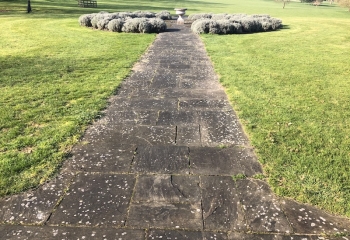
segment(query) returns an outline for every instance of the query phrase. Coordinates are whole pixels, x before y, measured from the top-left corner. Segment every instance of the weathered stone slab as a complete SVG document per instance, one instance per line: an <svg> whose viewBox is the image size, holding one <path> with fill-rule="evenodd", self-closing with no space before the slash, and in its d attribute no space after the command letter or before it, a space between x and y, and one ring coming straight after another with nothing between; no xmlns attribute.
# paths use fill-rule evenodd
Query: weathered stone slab
<svg viewBox="0 0 350 240"><path fill-rule="evenodd" d="M129 171L133 156L138 144L153 144L145 138L135 137L140 127L142 135L152 136L152 133L157 135L157 132L152 131L151 127L144 126L136 127L132 125L122 125L113 130L107 129L103 125L92 127L88 130L80 144L75 146L72 151L72 156L70 164L74 170L83 170L91 172L102 172L100 171L125 173ZM175 133L169 133L176 130L170 130L168 134L173 135ZM167 134L164 134L164 138ZM157 139L161 141L163 139Z"/></svg>
<svg viewBox="0 0 350 240"><path fill-rule="evenodd" d="M170 174L179 173L188 174L189 170L189 151L188 147L180 146L164 146L161 145L157 146L138 146L134 160L132 168L133 172L153 173Z"/></svg>
<svg viewBox="0 0 350 240"><path fill-rule="evenodd" d="M197 176L166 175L142 175L138 178L133 199L134 202L168 202L177 203L181 202L200 203L201 197L201 193L199 187L199 177Z"/></svg>
<svg viewBox="0 0 350 240"><path fill-rule="evenodd" d="M258 173L262 173L262 169L256 158L253 150L239 146L235 146L231 147L227 147L223 148L217 147L190 147L190 171L192 174L211 175L231 175L243 174L246 176L252 176Z"/></svg>
<svg viewBox="0 0 350 240"><path fill-rule="evenodd" d="M109 128L114 127L112 126L129 125L127 124L134 125L138 124L141 125L156 125L156 121L158 116L158 111L136 110L115 111L111 108L108 108L104 113L104 117L98 120L97 124L109 125Z"/></svg>
<svg viewBox="0 0 350 240"><path fill-rule="evenodd" d="M232 111L204 111L199 113L200 114L201 130L202 141L204 145L213 146L222 145L245 145L249 143L244 133L240 124Z"/></svg>
<svg viewBox="0 0 350 240"><path fill-rule="evenodd" d="M83 174L79 174L70 187L69 190L56 211L54 212L49 221L49 225L62 225L85 226L113 226L117 227L124 226L124 222L126 218L127 211L134 186L135 178L133 175L91 174L85 173Z"/></svg>
<svg viewBox="0 0 350 240"><path fill-rule="evenodd" d="M270 232L291 233L292 229L285 215L284 214L278 201L274 196L267 183L259 180L240 180L236 182L238 191L239 198L241 199L241 203L245 212L245 218L247 222L250 229L254 232Z"/></svg>
<svg viewBox="0 0 350 240"><path fill-rule="evenodd" d="M217 77L214 72L209 73L211 74L197 74L183 75L181 78L179 86L180 88L191 89L214 89L219 90L223 92L222 87L217 79ZM210 66L204 65L198 65L201 67L206 68ZM203 99L203 96L199 97Z"/></svg>
<svg viewBox="0 0 350 240"><path fill-rule="evenodd" d="M165 98L165 95L163 91L168 88L161 89L151 88L139 88L135 89L132 89L134 90L130 93L130 97L135 98L153 98L160 99Z"/></svg>
<svg viewBox="0 0 350 240"><path fill-rule="evenodd" d="M218 84L219 83L208 80L196 80L196 81L189 79L182 79L179 84L179 88L190 89L207 89L209 88L213 89L218 88Z"/></svg>
<svg viewBox="0 0 350 240"><path fill-rule="evenodd" d="M112 102L114 97L120 97L129 98L133 92L134 89L133 88L129 88L121 87L120 85L116 91L116 95L111 97L112 98L107 101Z"/></svg>
<svg viewBox="0 0 350 240"><path fill-rule="evenodd" d="M110 108L116 111L121 110L146 110L144 109L151 110L176 110L178 107L178 99L174 98L173 99L167 98L131 98L127 100L120 100L119 102L113 103L114 105Z"/></svg>
<svg viewBox="0 0 350 240"><path fill-rule="evenodd" d="M158 116L158 112L156 111L138 111L136 112L137 116L137 124L142 125L156 125L157 118Z"/></svg>
<svg viewBox="0 0 350 240"><path fill-rule="evenodd" d="M136 126L131 128L125 128L123 132L123 136L121 140L122 143L128 145L147 145L170 144L174 144L175 140L176 128L172 126Z"/></svg>
<svg viewBox="0 0 350 240"><path fill-rule="evenodd" d="M181 98L179 101L179 106L180 110L191 110L196 109L203 110L207 109L208 110L212 109L227 110L232 110L232 108L228 102L227 100L219 99L220 100L214 99L194 99L190 98L186 99L187 98Z"/></svg>
<svg viewBox="0 0 350 240"><path fill-rule="evenodd" d="M176 143L175 142L176 132L176 126L161 126L133 125L121 125L112 129L108 129L108 126L96 126L89 128L84 137L82 141L83 142L89 143L90 147L96 149L111 149L123 146L129 147L140 145L172 144Z"/></svg>
<svg viewBox="0 0 350 240"><path fill-rule="evenodd" d="M325 240L330 238L318 236L298 235L283 235L263 234L249 234L236 232L232 232L230 233L229 234L229 240L303 240L320 239Z"/></svg>
<svg viewBox="0 0 350 240"><path fill-rule="evenodd" d="M151 83L151 78L144 78L140 79L138 78L139 76L134 75L129 78L128 81L123 82L122 86L120 87L125 88L148 88Z"/></svg>
<svg viewBox="0 0 350 240"><path fill-rule="evenodd" d="M204 230L226 231L245 230L247 229L244 219L244 216L235 185L235 183L231 177L211 176L200 176L200 184L202 195L202 203L204 223Z"/></svg>
<svg viewBox="0 0 350 240"><path fill-rule="evenodd" d="M169 67L171 69L190 69L192 66L189 64L183 64L180 63L176 64L170 64ZM186 50L182 48L182 47L178 49L184 50Z"/></svg>
<svg viewBox="0 0 350 240"><path fill-rule="evenodd" d="M126 224L128 227L145 228L161 228L182 229L201 230L203 226L202 219L202 213L200 204L181 203L165 203L163 202L159 203L155 202L153 203L136 203L131 204L129 212L129 216Z"/></svg>
<svg viewBox="0 0 350 240"><path fill-rule="evenodd" d="M194 99L202 98L221 99L227 99L227 96L226 96L224 91L215 89L184 89L178 88L180 89L166 89L163 91L164 97L168 97L172 98L176 97L181 98L196 98Z"/></svg>
<svg viewBox="0 0 350 240"><path fill-rule="evenodd" d="M178 127L177 125L176 143L177 145L196 146L201 146L201 137L200 126L198 125L179 125Z"/></svg>
<svg viewBox="0 0 350 240"><path fill-rule="evenodd" d="M137 148L132 146L128 147L109 145L107 141L105 145L100 145L97 147L91 144L81 145L76 145L72 152L73 156L70 160L70 164L74 170L82 170L90 172L107 172L124 173L128 173L134 156L134 152Z"/></svg>
<svg viewBox="0 0 350 240"><path fill-rule="evenodd" d="M160 111L158 116L157 125L176 125L195 124L199 125L199 118L197 112L191 111Z"/></svg>
<svg viewBox="0 0 350 240"><path fill-rule="evenodd" d="M202 240L225 240L227 239L227 235L226 233L214 232L209 232L191 231L171 230L165 230L151 229L148 234L147 239L179 239Z"/></svg>
<svg viewBox="0 0 350 240"><path fill-rule="evenodd" d="M98 120L98 124L110 125L131 124L135 125L137 122L138 116L136 112L134 111L129 110L121 111L115 111L110 108L107 108L103 113L104 116L100 119Z"/></svg>
<svg viewBox="0 0 350 240"><path fill-rule="evenodd" d="M162 73L157 73L152 80L152 83L150 84L150 88L162 89L163 88L173 88L177 87L179 79L179 77L175 75L171 74L165 74L161 72Z"/></svg>
<svg viewBox="0 0 350 240"><path fill-rule="evenodd" d="M107 228L67 227L63 227L57 226L53 227L49 226L40 227L34 226L20 226L8 225L6 226L0 226L1 240L13 240L17 239L26 240L51 239L67 240L78 239L90 240L101 239L116 239L120 240L139 239L144 239L145 235L145 230L123 229Z"/></svg>
<svg viewBox="0 0 350 240"><path fill-rule="evenodd" d="M189 231L169 230L157 230L151 229L148 234L147 239L178 239L201 240L203 239L202 232L198 231Z"/></svg>
<svg viewBox="0 0 350 240"><path fill-rule="evenodd" d="M151 80L155 74L155 73L154 69L150 69L148 68L147 67L148 60L144 58L142 60L134 66L132 74L127 78L127 80L122 83L122 85L138 81L141 82L147 82Z"/></svg>
<svg viewBox="0 0 350 240"><path fill-rule="evenodd" d="M63 195L65 190L73 176L67 173L59 175L48 182L41 186L37 189L16 195L0 199L0 222L15 224L41 224L45 222L48 218L54 209L59 200Z"/></svg>
<svg viewBox="0 0 350 240"><path fill-rule="evenodd" d="M323 233L330 234L336 234L345 233L350 235L350 221L344 218L333 216L312 206L305 204L298 203L292 200L284 199L282 202L282 206L285 213L290 221L293 228L294 232L308 234L319 234Z"/></svg>

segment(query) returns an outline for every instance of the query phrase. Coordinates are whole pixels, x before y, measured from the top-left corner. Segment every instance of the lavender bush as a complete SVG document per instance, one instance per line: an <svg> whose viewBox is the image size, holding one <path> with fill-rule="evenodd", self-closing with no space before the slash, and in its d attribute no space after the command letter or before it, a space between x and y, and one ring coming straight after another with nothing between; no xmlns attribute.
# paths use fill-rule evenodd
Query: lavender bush
<svg viewBox="0 0 350 240"><path fill-rule="evenodd" d="M79 17L79 22L81 26L90 27L101 30L107 30L115 32L142 33L158 33L166 30L167 27L164 21L166 19L171 19L170 12L166 11L162 11L158 13L155 13L143 11L137 11L133 12L118 12L112 13L104 12L89 14L85 14Z"/></svg>
<svg viewBox="0 0 350 240"><path fill-rule="evenodd" d="M279 19L270 17L269 15L263 14L259 15L257 14L253 15L241 14L219 14L203 13L201 14L193 14L188 17L191 20L195 20L192 24L191 28L194 33L201 34L206 33L213 34L229 34L250 33L268 31L273 31L278 29L282 27L282 21Z"/></svg>

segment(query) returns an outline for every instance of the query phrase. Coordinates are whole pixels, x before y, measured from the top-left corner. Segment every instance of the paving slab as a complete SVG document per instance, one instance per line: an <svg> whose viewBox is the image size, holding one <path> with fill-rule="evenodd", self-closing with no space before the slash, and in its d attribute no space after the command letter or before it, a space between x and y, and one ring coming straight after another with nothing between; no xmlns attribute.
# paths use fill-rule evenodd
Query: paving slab
<svg viewBox="0 0 350 240"><path fill-rule="evenodd" d="M195 124L199 125L199 116L197 112L193 111L170 111L164 110L166 111L159 111L158 116L157 123L155 124L160 125L184 125L188 124L190 125Z"/></svg>
<svg viewBox="0 0 350 240"><path fill-rule="evenodd" d="M194 80L191 78L187 76L182 76L182 77L179 83L179 88L188 89L208 89L208 88L212 89L219 88L218 83L216 83L211 80L204 80L198 79Z"/></svg>
<svg viewBox="0 0 350 240"><path fill-rule="evenodd" d="M231 175L243 174L248 177L252 176L256 174L262 173L262 169L260 164L257 160L255 155L252 149L239 146L234 146L230 147L190 147L190 174L213 175Z"/></svg>
<svg viewBox="0 0 350 240"><path fill-rule="evenodd" d="M165 92L169 90L170 88L159 89L153 88L136 88L138 89L133 89L133 91L129 93L129 96L133 98L154 98L158 99L165 98L167 97L165 93ZM174 95L170 97L173 98L176 96Z"/></svg>
<svg viewBox="0 0 350 240"><path fill-rule="evenodd" d="M227 100L223 100L219 99L220 100L212 99L192 99L180 98L179 101L179 106L180 110L190 110L188 109L194 110L198 109L199 110L203 110L208 109L206 110L212 109L227 110L231 110L232 108L229 104Z"/></svg>
<svg viewBox="0 0 350 240"><path fill-rule="evenodd" d="M173 173L182 174L188 174L189 170L189 151L188 147L182 146L168 146L159 145L155 146L138 146L134 159L132 167L133 172L149 173L170 174L175 174Z"/></svg>
<svg viewBox="0 0 350 240"><path fill-rule="evenodd" d="M163 230L151 229L148 234L147 239L177 239L203 240L225 240L227 239L227 235L226 233L214 232L208 232L190 231L170 230Z"/></svg>
<svg viewBox="0 0 350 240"><path fill-rule="evenodd" d="M247 222L249 228L254 232L269 232L292 233L292 229L282 209L278 200L274 195L269 187L266 182L258 180L250 180L240 180L236 182L237 186L238 194L242 205L245 212L245 218Z"/></svg>
<svg viewBox="0 0 350 240"><path fill-rule="evenodd" d="M137 145L135 146L143 145L147 145L151 146L156 145L170 145L175 144L176 130L175 126L152 126L138 125L133 127L123 129L123 136L120 140L120 142L126 145Z"/></svg>
<svg viewBox="0 0 350 240"><path fill-rule="evenodd" d="M231 177L221 176L200 176L200 185L202 193L202 202L204 226L204 230L213 230L217 231L219 230L224 231L247 230L247 225L244 219L244 214L236 188L235 183Z"/></svg>
<svg viewBox="0 0 350 240"><path fill-rule="evenodd" d="M165 88L174 88L178 86L179 78L179 77L173 74L167 73L169 74L165 74L162 72L158 73L156 73L152 80L152 81L149 87L152 88L160 89Z"/></svg>
<svg viewBox="0 0 350 240"><path fill-rule="evenodd" d="M290 222L294 232L302 233L307 234L343 234L349 235L350 231L350 222L347 218L336 217L331 215L312 206L305 204L301 204L291 200L283 199L282 202L282 207Z"/></svg>
<svg viewBox="0 0 350 240"><path fill-rule="evenodd" d="M119 110L165 110L163 109L176 110L178 107L178 99L176 98L171 99L169 98L131 98L127 100L125 99L120 99L119 102L112 107L112 109Z"/></svg>
<svg viewBox="0 0 350 240"><path fill-rule="evenodd" d="M92 151L98 151L102 152L102 150L107 151L111 149L118 148L122 147L122 146L135 148L132 146L145 145L155 145L164 144L162 145L171 144L175 144L176 132L176 126L159 126L137 125L127 125L113 126L97 125L87 131L86 132L81 142L84 144L89 144L89 147L93 149Z"/></svg>
<svg viewBox="0 0 350 240"><path fill-rule="evenodd" d="M48 219L54 208L60 199L63 195L69 183L74 176L68 173L60 175L36 189L20 194L0 199L0 223L21 224L42 224Z"/></svg>
<svg viewBox="0 0 350 240"><path fill-rule="evenodd" d="M200 125L196 124L191 124L193 125L180 125L176 126L176 133L177 131L176 138L176 144L178 145L191 146L201 146L202 144L201 133L201 129Z"/></svg>
<svg viewBox="0 0 350 240"><path fill-rule="evenodd" d="M135 89L136 88L146 88L150 86L152 81L151 82L151 78L147 78L147 80L145 79L128 79L128 81L124 82L121 87L126 89L127 88Z"/></svg>
<svg viewBox="0 0 350 240"><path fill-rule="evenodd" d="M66 195L56 210L51 217L48 223L50 225L87 226L111 226L120 227L124 225L131 197L135 182L135 176L131 175L94 174L84 173L80 173L71 185Z"/></svg>
<svg viewBox="0 0 350 240"><path fill-rule="evenodd" d="M227 96L226 96L224 91L220 89L219 90L214 88L215 89L187 89L180 88L176 89L163 89L162 94L166 97L175 98L173 97L184 98L190 98L190 97L198 99L199 98L203 98L222 99L227 99Z"/></svg>
<svg viewBox="0 0 350 240"><path fill-rule="evenodd" d="M154 110L155 111L149 110L128 110L116 111L111 108L109 108L103 112L103 118L99 119L97 124L101 124L110 126L131 125L156 125L156 121L158 116L158 111Z"/></svg>
<svg viewBox="0 0 350 240"><path fill-rule="evenodd" d="M3 240L35 240L42 239L71 240L76 239L91 240L100 239L113 240L117 239L118 240L145 239L145 230L124 229L106 228L78 227L46 226L21 226L10 225L3 227L0 226L1 238Z"/></svg>
<svg viewBox="0 0 350 240"><path fill-rule="evenodd" d="M225 146L234 145L248 145L248 140L237 118L231 109L230 111L224 111L220 110L216 111L205 111L199 112L200 116L202 141L205 145L210 146L227 145Z"/></svg>
<svg viewBox="0 0 350 240"><path fill-rule="evenodd" d="M158 202L146 203L134 203L130 206L129 215L126 224L127 227L144 228L181 229L201 230L203 227L201 205L200 203L195 204L187 203L170 203Z"/></svg>
<svg viewBox="0 0 350 240"><path fill-rule="evenodd" d="M73 148L72 153L73 156L70 162L72 169L85 171L88 172L104 172L127 173L130 171L130 167L133 159L136 148L135 146L110 146L109 144L96 146L92 144L87 144L83 145L78 145Z"/></svg>
<svg viewBox="0 0 350 240"><path fill-rule="evenodd" d="M152 202L185 203L187 202L192 203L200 203L201 199L201 194L199 186L199 176L166 175L142 175L138 177L137 182L135 189L135 193L133 197L133 202Z"/></svg>

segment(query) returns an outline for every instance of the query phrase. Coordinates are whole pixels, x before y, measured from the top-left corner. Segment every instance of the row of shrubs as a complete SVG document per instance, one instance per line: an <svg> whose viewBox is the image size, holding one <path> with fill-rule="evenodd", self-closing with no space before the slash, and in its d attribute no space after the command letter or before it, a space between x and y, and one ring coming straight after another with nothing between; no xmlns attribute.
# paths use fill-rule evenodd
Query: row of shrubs
<svg viewBox="0 0 350 240"><path fill-rule="evenodd" d="M201 14L192 14L187 18L191 20L195 20L191 26L192 31L198 34L208 33L213 34L231 34L250 33L268 31L273 31L278 29L282 27L282 21L279 19L270 17L269 15L258 15L236 14L217 14L203 13Z"/></svg>
<svg viewBox="0 0 350 240"><path fill-rule="evenodd" d="M115 32L142 33L158 33L166 30L166 25L164 20L168 20L172 19L169 11L164 11L157 13L148 12L140 11L134 12L120 12L112 13L104 12L88 14L81 15L79 18L79 22L81 26L90 27L101 30L107 30Z"/></svg>

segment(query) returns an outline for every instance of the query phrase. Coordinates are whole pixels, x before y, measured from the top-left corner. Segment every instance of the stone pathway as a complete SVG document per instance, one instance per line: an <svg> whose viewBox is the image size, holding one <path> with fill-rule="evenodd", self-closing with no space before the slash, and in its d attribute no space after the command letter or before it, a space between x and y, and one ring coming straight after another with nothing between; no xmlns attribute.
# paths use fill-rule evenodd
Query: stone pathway
<svg viewBox="0 0 350 240"><path fill-rule="evenodd" d="M175 26L167 32L159 34L155 42L134 69L133 74L123 83L116 96L112 97L110 106L105 112L105 116L88 129L81 143L74 148L72 158L65 163L60 175L36 190L0 200L0 239L272 239L295 239L299 240L322 239L349 239L350 223L348 219L332 216L313 207L275 196L265 182L254 178L255 174L261 174L262 170L230 104L223 89L219 83L200 39L184 26ZM247 179L233 180L239 174L244 174ZM338 234L338 238L325 236Z"/></svg>

